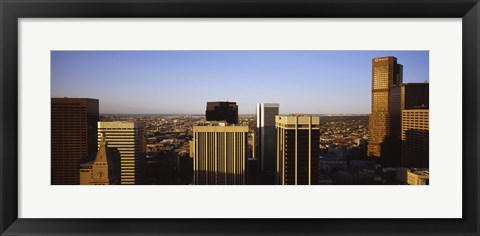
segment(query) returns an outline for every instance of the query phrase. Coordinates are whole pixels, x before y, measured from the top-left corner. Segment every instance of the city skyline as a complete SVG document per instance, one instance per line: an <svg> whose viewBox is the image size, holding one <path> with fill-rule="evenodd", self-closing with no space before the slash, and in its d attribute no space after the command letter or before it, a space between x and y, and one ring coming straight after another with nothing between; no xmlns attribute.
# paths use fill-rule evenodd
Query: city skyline
<svg viewBox="0 0 480 236"><path fill-rule="evenodd" d="M405 66L404 83L429 81L428 66L428 51L51 51L52 70L51 97L92 97L100 100L100 114L204 114L206 101L232 101L237 103L239 114L255 114L256 104L260 102L282 104L281 114L303 113L308 114L370 114L371 90L369 85L371 78L371 58L394 55ZM286 98L277 94L285 94L287 89L290 96Z"/></svg>
<svg viewBox="0 0 480 236"><path fill-rule="evenodd" d="M296 94L295 85L310 86L309 82L299 81L275 82L286 88L285 92L275 91L277 96L298 103L288 116L279 112L280 103L256 103L256 115L239 116L239 105L234 101L206 101L205 116L173 115L169 116L121 115L99 115L99 99L77 98L52 98L52 168L52 184L90 184L101 185L120 184L141 185L145 184L164 185L316 185L372 185L408 184L413 185L429 185L429 82L404 82L404 64L400 64L394 56L371 58L371 114L366 116L319 116L301 111L302 106L318 107L317 100L304 100L319 93L303 90L301 95ZM208 83L206 94L214 93L220 88ZM163 104L179 106L178 101L171 98ZM261 87L268 94L270 89L275 90L275 85ZM343 62L344 67L357 72L349 63ZM322 103L336 105L336 99L331 97L334 101ZM345 96L342 88L335 93ZM129 86L128 91L142 91ZM102 86L91 86L92 91ZM243 89L233 88L241 94ZM178 98L188 94L180 92ZM246 94L248 98L258 94ZM222 81L217 82L223 86L226 82Z"/></svg>

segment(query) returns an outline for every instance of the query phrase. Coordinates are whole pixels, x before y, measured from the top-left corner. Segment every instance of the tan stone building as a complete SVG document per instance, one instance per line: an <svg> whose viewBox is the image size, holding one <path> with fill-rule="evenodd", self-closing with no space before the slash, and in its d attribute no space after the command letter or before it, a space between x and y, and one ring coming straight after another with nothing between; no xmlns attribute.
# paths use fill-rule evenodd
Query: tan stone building
<svg viewBox="0 0 480 236"><path fill-rule="evenodd" d="M407 184L410 185L429 185L429 172L425 170L426 171L418 170L413 170L415 171L411 171L407 172Z"/></svg>
<svg viewBox="0 0 480 236"><path fill-rule="evenodd" d="M414 168L429 168L429 109L410 109L402 111L402 137L401 162L403 167Z"/></svg>
<svg viewBox="0 0 480 236"><path fill-rule="evenodd" d="M402 167L396 169L396 178L399 183L411 185L429 185L429 173L428 169L423 169L413 168L411 169Z"/></svg>
<svg viewBox="0 0 480 236"><path fill-rule="evenodd" d="M247 150L248 126L193 126L193 156L194 184L199 185L245 185L247 176Z"/></svg>
<svg viewBox="0 0 480 236"><path fill-rule="evenodd" d="M121 160L121 184L143 184L146 177L146 147L145 122L139 121L115 121L103 122L98 122L98 140L105 140L111 148L115 148L120 152Z"/></svg>
<svg viewBox="0 0 480 236"><path fill-rule="evenodd" d="M107 145L103 140L99 144L99 148L96 155L94 160L87 160L90 158L88 156L83 158L80 167L80 185L112 185L120 183L120 156L117 150L113 149L109 149Z"/></svg>

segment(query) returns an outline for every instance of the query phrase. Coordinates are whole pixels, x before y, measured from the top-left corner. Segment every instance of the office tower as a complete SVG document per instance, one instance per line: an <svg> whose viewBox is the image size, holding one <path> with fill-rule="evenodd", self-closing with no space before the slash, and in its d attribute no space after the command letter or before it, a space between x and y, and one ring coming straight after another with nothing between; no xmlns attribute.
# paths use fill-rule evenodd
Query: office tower
<svg viewBox="0 0 480 236"><path fill-rule="evenodd" d="M402 167L413 168L429 168L429 109L410 109L402 111L402 138L401 161Z"/></svg>
<svg viewBox="0 0 480 236"><path fill-rule="evenodd" d="M397 64L397 58L389 56L391 57L381 57L372 59L372 95L371 114L369 120L369 140L367 154L368 156L377 157L382 157L382 144L387 136L389 136L390 130L389 101L389 96L391 88L402 83L403 77L403 67L401 64Z"/></svg>
<svg viewBox="0 0 480 236"><path fill-rule="evenodd" d="M408 109L429 109L429 83L405 83L393 87L390 91L390 106L389 110L390 116L390 136L395 137L401 138L401 111Z"/></svg>
<svg viewBox="0 0 480 236"><path fill-rule="evenodd" d="M257 127L256 131L257 135L257 146L256 157L260 162L260 169L262 173L263 179L267 179L267 183L271 182L272 185L274 181L274 174L276 167L276 135L275 120L275 116L279 114L279 104L273 103L258 103L256 108L257 122Z"/></svg>
<svg viewBox="0 0 480 236"><path fill-rule="evenodd" d="M98 140L105 140L110 148L116 148L120 152L121 162L121 184L143 184L146 176L146 142L145 123L141 121L117 121L103 122L104 121L98 123Z"/></svg>
<svg viewBox="0 0 480 236"><path fill-rule="evenodd" d="M296 115L289 115L287 116L281 115L276 117L277 145L276 178L276 184L287 185L313 185L318 184L319 175L318 171L319 159L319 151L320 121L319 117Z"/></svg>
<svg viewBox="0 0 480 236"><path fill-rule="evenodd" d="M230 124L238 124L238 107L235 102L222 102L218 101L220 102L207 102L206 113L206 120L209 121L225 121Z"/></svg>
<svg viewBox="0 0 480 236"><path fill-rule="evenodd" d="M94 155L97 150L97 123L99 119L99 99L77 98L51 98L51 185L79 185L79 165L81 158L87 155Z"/></svg>
<svg viewBox="0 0 480 236"><path fill-rule="evenodd" d="M404 84L396 85L390 89L389 100L389 133L385 138L382 144L382 164L389 166L399 166L400 162L402 126L402 111L406 109L412 109L417 108L428 109L429 103L429 83L406 83Z"/></svg>
<svg viewBox="0 0 480 236"><path fill-rule="evenodd" d="M108 145L103 141L99 141L99 148L96 155L92 159L92 156L86 156L81 160L80 167L80 185L111 185L120 184L120 154L117 149L108 148Z"/></svg>
<svg viewBox="0 0 480 236"><path fill-rule="evenodd" d="M246 184L247 166L247 144L248 126L193 126L194 156L193 160L194 164L194 183L197 185L242 185Z"/></svg>

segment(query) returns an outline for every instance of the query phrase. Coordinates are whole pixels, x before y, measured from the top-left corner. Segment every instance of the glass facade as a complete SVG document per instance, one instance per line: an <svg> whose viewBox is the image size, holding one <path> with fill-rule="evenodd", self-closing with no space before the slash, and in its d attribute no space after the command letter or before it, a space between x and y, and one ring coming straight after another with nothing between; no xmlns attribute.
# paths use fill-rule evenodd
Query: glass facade
<svg viewBox="0 0 480 236"><path fill-rule="evenodd" d="M91 155L95 155L97 148L97 123L99 119L99 104L98 99L76 98L51 98L51 185L78 185L80 181L79 178L80 161L84 156Z"/></svg>
<svg viewBox="0 0 480 236"><path fill-rule="evenodd" d="M277 184L284 185L317 185L319 178L319 148L320 132L319 128L320 121L319 117L291 115L293 116L276 116L277 144L277 155L275 179Z"/></svg>
<svg viewBox="0 0 480 236"><path fill-rule="evenodd" d="M369 131L368 156L377 157L382 157L382 144L390 133L390 125L389 100L391 88L402 83L403 70L403 66L397 63L397 59L394 57L384 57L380 58L376 58L372 59L372 95L371 114L369 120Z"/></svg>

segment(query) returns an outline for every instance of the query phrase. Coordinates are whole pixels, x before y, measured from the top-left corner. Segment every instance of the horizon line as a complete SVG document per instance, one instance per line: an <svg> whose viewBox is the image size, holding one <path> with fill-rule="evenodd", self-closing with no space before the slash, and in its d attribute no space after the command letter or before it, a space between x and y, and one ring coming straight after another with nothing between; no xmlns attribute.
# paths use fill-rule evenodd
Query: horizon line
<svg viewBox="0 0 480 236"><path fill-rule="evenodd" d="M205 114L193 113L99 113L99 115L188 115L201 116L205 116ZM298 114L311 115L332 116L367 116L371 114L369 113L282 113L278 115L282 115ZM244 113L242 114L237 114L240 115L256 115L256 113Z"/></svg>

